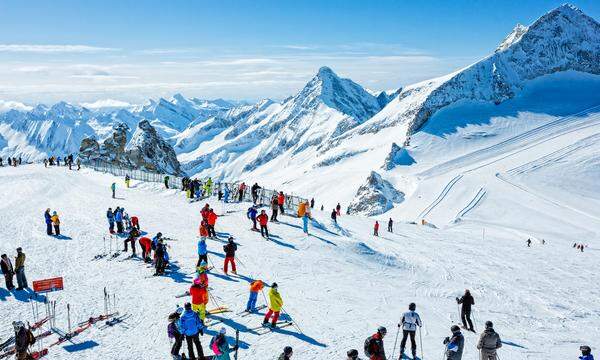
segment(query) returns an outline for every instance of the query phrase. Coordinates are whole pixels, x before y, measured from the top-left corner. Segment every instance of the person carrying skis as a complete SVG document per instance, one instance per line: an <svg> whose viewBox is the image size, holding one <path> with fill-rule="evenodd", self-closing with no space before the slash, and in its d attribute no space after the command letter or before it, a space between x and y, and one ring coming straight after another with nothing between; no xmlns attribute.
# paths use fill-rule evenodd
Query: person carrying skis
<svg viewBox="0 0 600 360"><path fill-rule="evenodd" d="M258 201L258 190L262 188L256 183L251 187L251 191L253 200L253 204L256 205Z"/></svg>
<svg viewBox="0 0 600 360"><path fill-rule="evenodd" d="M250 292L249 297L245 311L250 313L255 311L256 309L256 304L258 296L258 293L263 290L264 286L264 284L262 280L259 279L254 281L250 284Z"/></svg>
<svg viewBox="0 0 600 360"><path fill-rule="evenodd" d="M258 211L255 205L252 205L247 211L247 217L253 222L253 226L252 230L254 231L258 231L256 218L257 216Z"/></svg>
<svg viewBox="0 0 600 360"><path fill-rule="evenodd" d="M224 267L224 271L225 275L228 275L228 265L231 264L231 266L233 274L237 274L236 268L235 257L235 253L237 249L237 246L234 241L234 238L230 236L228 239L228 243L227 244L223 246L223 251L225 252Z"/></svg>
<svg viewBox="0 0 600 360"><path fill-rule="evenodd" d="M277 283L273 283L269 292L269 299L270 303L269 305L269 309L265 316L263 320L263 326L267 324L273 315L272 323L271 324L272 328L276 328L278 319L283 306L283 301L281 296L278 291L278 287Z"/></svg>
<svg viewBox="0 0 600 360"><path fill-rule="evenodd" d="M485 325L485 329L480 336L477 347L480 351L480 360L497 360L497 349L502 348L502 343L500 338L493 328L493 323L490 321L486 321Z"/></svg>
<svg viewBox="0 0 600 360"><path fill-rule="evenodd" d="M17 279L17 286L16 290L22 290L29 287L27 281L25 274L25 265L26 255L22 252L22 248L20 247L16 248L17 254L15 260L15 271Z"/></svg>
<svg viewBox="0 0 600 360"><path fill-rule="evenodd" d="M56 236L60 236L60 220L56 211L54 211L51 218L53 227L54 227L54 231Z"/></svg>
<svg viewBox="0 0 600 360"><path fill-rule="evenodd" d="M130 188L130 178L128 174L126 174L125 177L125 182L126 188Z"/></svg>
<svg viewBox="0 0 600 360"><path fill-rule="evenodd" d="M289 360L291 359L293 354L293 350L291 346L286 346L285 348L284 346L283 352L278 358L277 360Z"/></svg>
<svg viewBox="0 0 600 360"><path fill-rule="evenodd" d="M201 320L204 321L206 314L206 306L208 302L209 297L208 293L207 284L202 282L200 278L196 278L190 288L189 291L191 297L192 309L197 312Z"/></svg>
<svg viewBox="0 0 600 360"><path fill-rule="evenodd" d="M374 228L374 236L378 236L379 225L378 221L375 221Z"/></svg>
<svg viewBox="0 0 600 360"><path fill-rule="evenodd" d="M184 336L181 332L178 326L178 323L182 313L183 313L183 309L179 307L175 312L169 315L168 319L169 323L167 327L167 333L169 338L175 340L171 348L171 355L174 360L180 360L181 356L179 352L181 348Z"/></svg>
<svg viewBox="0 0 600 360"><path fill-rule="evenodd" d="M277 197L277 201L279 208L279 209L280 212L283 216L284 212L285 196L282 191L280 191Z"/></svg>
<svg viewBox="0 0 600 360"><path fill-rule="evenodd" d="M341 216L341 206L339 202L338 202L336 206L336 211L338 216Z"/></svg>
<svg viewBox="0 0 600 360"><path fill-rule="evenodd" d="M403 329L403 337L400 346L400 360L404 355L405 348L408 337L410 336L411 344L411 349L413 358L417 357L416 356L417 350L417 346L415 338L417 326L422 326L422 323L419 314L415 312L416 308L416 303L409 303L409 311L404 313L402 317L401 322L397 325Z"/></svg>
<svg viewBox="0 0 600 360"><path fill-rule="evenodd" d="M581 360L594 360L594 358L592 354L591 353L591 349L589 346L585 345L584 346L580 346L580 350L582 354L583 355L578 358Z"/></svg>
<svg viewBox="0 0 600 360"><path fill-rule="evenodd" d="M309 219L309 214L307 211L302 218L303 224L303 232L307 235L309 235L308 229Z"/></svg>
<svg viewBox="0 0 600 360"><path fill-rule="evenodd" d="M452 337L446 337L443 342L444 345L446 345L445 358L447 360L461 360L463 352L464 346L464 338L460 330L460 327L456 325L451 326Z"/></svg>
<svg viewBox="0 0 600 360"><path fill-rule="evenodd" d="M384 347L383 339L387 333L387 329L381 325L375 334L369 337L365 340L364 347L364 351L369 360L387 360Z"/></svg>
<svg viewBox="0 0 600 360"><path fill-rule="evenodd" d="M19 321L15 321L17 322L13 322L13 326L15 333L15 344L16 360L26 360L31 358L28 352L29 347L35 343L35 337L29 328L28 330L24 323Z"/></svg>
<svg viewBox="0 0 600 360"><path fill-rule="evenodd" d="M388 221L388 225L387 230L388 232L393 233L393 221L391 217Z"/></svg>
<svg viewBox="0 0 600 360"><path fill-rule="evenodd" d="M213 359L216 360L230 360L230 355L229 357L230 352L235 351L239 348L237 344L232 347L230 347L225 336L226 334L226 328L222 327L219 332L211 339L210 343L210 347L213 351L215 355Z"/></svg>
<svg viewBox="0 0 600 360"><path fill-rule="evenodd" d="M115 222L114 219L114 214L112 210L112 208L108 208L106 215L109 225L109 232L112 234L116 233L114 231Z"/></svg>
<svg viewBox="0 0 600 360"><path fill-rule="evenodd" d="M111 185L112 196L113 200L116 196L116 184L114 181Z"/></svg>
<svg viewBox="0 0 600 360"><path fill-rule="evenodd" d="M198 354L198 359L204 359L204 355L202 346L198 335L203 334L203 324L198 314L192 310L192 305L186 302L184 311L178 322L178 326L185 338L187 343L188 353L190 359L196 359L194 352L194 344Z"/></svg>
<svg viewBox="0 0 600 360"><path fill-rule="evenodd" d="M45 211L44 215L46 226L47 235L53 235L52 222L51 217L52 217L50 213L50 208L49 208Z"/></svg>
<svg viewBox="0 0 600 360"><path fill-rule="evenodd" d="M268 215L266 214L265 210L261 210L261 214L257 217L257 221L258 220L260 225L261 235L262 237L269 238L268 227L267 227L269 219Z"/></svg>
<svg viewBox="0 0 600 360"><path fill-rule="evenodd" d="M6 288L10 291L15 288L13 282L13 277L15 273L12 263L8 257L7 254L2 254L0 258L0 268L4 276Z"/></svg>
<svg viewBox="0 0 600 360"><path fill-rule="evenodd" d="M474 329L473 324L471 320L471 308L474 303L474 299L469 290L466 288L464 295L460 298L457 297L456 300L458 304L462 304L461 309L460 315L463 323L463 327L469 331L475 332ZM468 322L468 327L467 325Z"/></svg>
<svg viewBox="0 0 600 360"><path fill-rule="evenodd" d="M350 349L352 350L347 351L347 359L345 360L360 360L358 356L359 356L359 354L358 350L354 349Z"/></svg>
<svg viewBox="0 0 600 360"><path fill-rule="evenodd" d="M200 265L202 261L207 262L208 260L207 254L208 250L207 249L207 245L205 240L206 238L202 236L201 236L199 242L198 240L197 246L198 256L197 267L200 266Z"/></svg>
<svg viewBox="0 0 600 360"><path fill-rule="evenodd" d="M146 237L140 237L139 239L139 243L142 250L142 257L144 262L146 263L150 262L150 256L152 249L152 241L150 238ZM133 227L135 228L132 228L132 231L137 228Z"/></svg>
<svg viewBox="0 0 600 360"><path fill-rule="evenodd" d="M211 207L210 207L207 217L208 230L208 234L210 238L216 238L215 226L218 217Z"/></svg>
<svg viewBox="0 0 600 360"><path fill-rule="evenodd" d="M277 219L279 208L277 197L278 196L273 195L273 196L270 203L272 212L270 221L272 222L276 222L278 221Z"/></svg>

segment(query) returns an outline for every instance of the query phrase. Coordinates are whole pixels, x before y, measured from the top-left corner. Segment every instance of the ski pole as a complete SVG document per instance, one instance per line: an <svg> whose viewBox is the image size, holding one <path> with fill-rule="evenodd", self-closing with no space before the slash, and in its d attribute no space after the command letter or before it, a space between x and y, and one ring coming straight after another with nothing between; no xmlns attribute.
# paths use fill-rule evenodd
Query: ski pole
<svg viewBox="0 0 600 360"><path fill-rule="evenodd" d="M397 344L398 336L399 336L400 326L398 326L397 332L394 343L393 351L391 357L392 360L394 359L395 352Z"/></svg>
<svg viewBox="0 0 600 360"><path fill-rule="evenodd" d="M70 312L70 304L67 304L67 309L68 325L68 332L70 335L71 331L71 327Z"/></svg>
<svg viewBox="0 0 600 360"><path fill-rule="evenodd" d="M475 325L477 322L475 315L475 311L473 311L473 331L477 332L476 331L476 325Z"/></svg>
<svg viewBox="0 0 600 360"><path fill-rule="evenodd" d="M239 340L239 329L236 329L236 333L235 348L234 360L238 360L238 356Z"/></svg>
<svg viewBox="0 0 600 360"><path fill-rule="evenodd" d="M104 312L106 316L108 315L107 298L107 291L105 286L104 289Z"/></svg>
<svg viewBox="0 0 600 360"><path fill-rule="evenodd" d="M458 322L459 324L462 320L462 318L460 310L460 306L458 302L457 303L457 309L459 321Z"/></svg>
<svg viewBox="0 0 600 360"><path fill-rule="evenodd" d="M419 326L419 337L421 352L421 360L425 359L424 358L423 349L422 341L421 326Z"/></svg>
<svg viewBox="0 0 600 360"><path fill-rule="evenodd" d="M301 334L304 334L300 327L298 325L296 321L288 314L282 306L281 311L288 317L289 317L292 323Z"/></svg>

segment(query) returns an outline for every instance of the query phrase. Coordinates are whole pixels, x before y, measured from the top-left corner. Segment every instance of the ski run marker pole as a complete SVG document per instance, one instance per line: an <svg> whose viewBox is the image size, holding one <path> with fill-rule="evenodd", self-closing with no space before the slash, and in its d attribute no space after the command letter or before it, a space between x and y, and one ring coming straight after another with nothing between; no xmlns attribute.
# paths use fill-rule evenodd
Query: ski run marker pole
<svg viewBox="0 0 600 360"><path fill-rule="evenodd" d="M393 351L391 357L392 360L394 359L395 352L397 344L397 342L400 330L400 326L398 326L397 332L394 343Z"/></svg>

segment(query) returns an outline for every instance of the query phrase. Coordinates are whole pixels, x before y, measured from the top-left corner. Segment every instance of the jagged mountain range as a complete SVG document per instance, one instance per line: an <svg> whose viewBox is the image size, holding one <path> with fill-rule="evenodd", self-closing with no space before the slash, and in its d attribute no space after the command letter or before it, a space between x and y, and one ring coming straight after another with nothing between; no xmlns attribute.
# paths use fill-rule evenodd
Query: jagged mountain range
<svg viewBox="0 0 600 360"><path fill-rule="evenodd" d="M315 192L335 190L337 184L321 184L320 176L330 172L336 175L336 182L344 182L355 191L361 186L363 193L369 193L363 184L384 181L415 162L411 155L411 136L431 126L429 122L436 113L455 104L467 101L500 104L517 96L531 80L558 73L571 71L595 75L600 75L600 24L572 5L563 5L545 14L529 26L518 25L500 44L492 54L472 65L448 75L401 88L396 91L374 94L349 79L340 78L330 68L324 67L296 94L280 102L264 100L255 104L238 106L223 100L208 101L186 98L179 94L170 99L161 99L130 109L95 111L65 103L59 103L49 107L39 105L29 111L13 110L0 115L0 142L2 155L16 154L35 159L48 154L77 152L83 138L94 137L100 141L111 136L114 127L123 122L129 127L128 140L140 121L147 120L174 149L184 172L201 176L212 176L218 179L259 179L276 184L283 184L299 191L308 188Z"/></svg>

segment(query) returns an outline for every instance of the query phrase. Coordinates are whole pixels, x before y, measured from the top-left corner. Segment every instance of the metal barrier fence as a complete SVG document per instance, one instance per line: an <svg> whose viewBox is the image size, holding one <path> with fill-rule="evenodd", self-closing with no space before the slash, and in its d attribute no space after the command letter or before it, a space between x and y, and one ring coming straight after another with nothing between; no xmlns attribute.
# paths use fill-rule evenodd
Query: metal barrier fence
<svg viewBox="0 0 600 360"><path fill-rule="evenodd" d="M143 170L128 168L118 164L114 164L99 160L92 160L90 161L82 162L82 166L101 172L109 173L115 176L120 176L124 177L127 175L132 179L146 182L165 183L165 176L169 177L167 183L169 188L178 189L183 189L183 177L180 177L168 174L156 173ZM209 196L225 190L224 187L228 188L230 195L230 200L239 200L241 182L215 182L211 188L212 192ZM258 192L257 204L269 205L272 197L278 194L276 190L260 188ZM285 194L285 199L284 208L295 211L301 202L307 202L307 199L293 195ZM253 202L252 192L247 183L244 192L243 190L241 201L246 201ZM198 179L204 183L207 179Z"/></svg>

